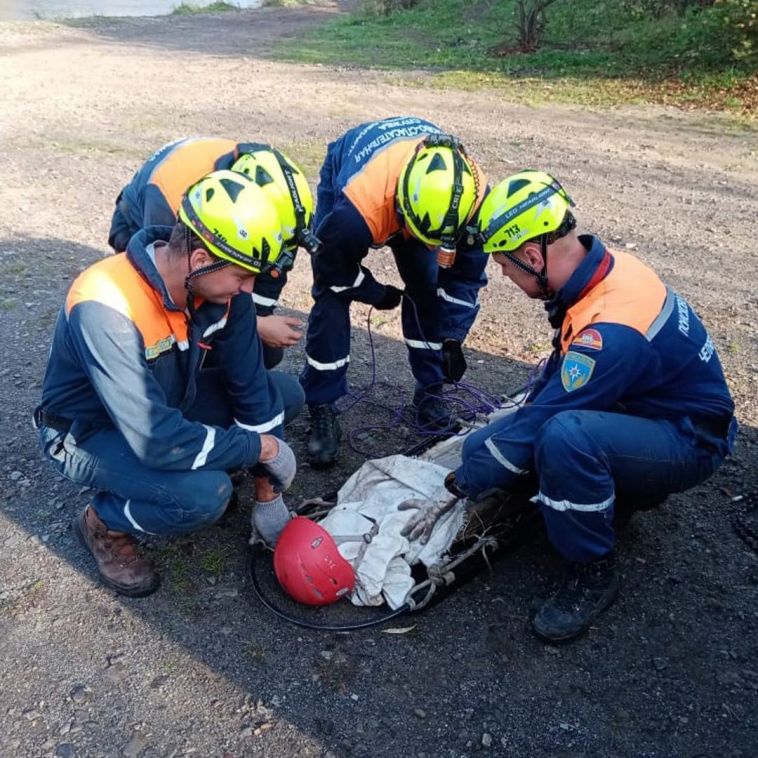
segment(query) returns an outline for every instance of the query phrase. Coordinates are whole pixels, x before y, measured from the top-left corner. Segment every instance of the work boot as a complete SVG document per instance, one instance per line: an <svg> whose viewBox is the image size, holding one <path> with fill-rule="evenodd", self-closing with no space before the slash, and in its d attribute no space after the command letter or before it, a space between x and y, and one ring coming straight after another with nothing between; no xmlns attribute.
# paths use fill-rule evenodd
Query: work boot
<svg viewBox="0 0 758 758"><path fill-rule="evenodd" d="M610 554L589 563L567 563L562 583L554 595L546 601L538 611L533 620L533 629L538 636L547 641L558 642L570 640L584 633L598 615L611 605L618 593L619 583L614 554Z"/></svg>
<svg viewBox="0 0 758 758"><path fill-rule="evenodd" d="M311 428L307 448L309 462L315 468L324 468L333 465L337 459L342 432L335 409L329 404L308 405L311 419Z"/></svg>
<svg viewBox="0 0 758 758"><path fill-rule="evenodd" d="M441 431L455 428L455 420L453 412L450 406L441 396L442 388L437 386L415 390L413 398L413 406L415 410L417 423L429 431Z"/></svg>
<svg viewBox="0 0 758 758"><path fill-rule="evenodd" d="M74 521L74 526L82 541L94 558L103 583L124 595L132 597L142 597L153 593L160 585L160 578L151 561L137 553L135 538L127 533L112 531L101 521L92 507L88 505Z"/></svg>
<svg viewBox="0 0 758 758"><path fill-rule="evenodd" d="M625 497L617 495L614 506L614 518L613 525L616 530L621 531L627 527L636 513L653 510L663 504L666 500L666 496L660 496L644 498L636 497Z"/></svg>

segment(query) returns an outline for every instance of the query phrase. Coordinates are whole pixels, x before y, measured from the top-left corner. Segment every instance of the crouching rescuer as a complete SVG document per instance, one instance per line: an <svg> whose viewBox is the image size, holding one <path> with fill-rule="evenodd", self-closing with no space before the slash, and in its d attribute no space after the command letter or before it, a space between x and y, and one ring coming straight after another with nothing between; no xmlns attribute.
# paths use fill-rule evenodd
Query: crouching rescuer
<svg viewBox="0 0 758 758"><path fill-rule="evenodd" d="M506 276L531 298L543 300L554 335L554 350L537 385L521 409L471 434L463 444L462 465L445 480L450 496L422 506L407 528L408 537L427 540L437 518L461 498L474 498L491 489L531 493L542 513L549 540L566 562L564 578L556 593L540 607L532 621L537 636L550 641L569 640L581 634L615 600L619 587L615 553L615 527L632 513L658 505L671 493L685 491L710 477L731 451L737 428L733 415L734 407L714 344L700 320L685 299L663 283L651 269L631 254L609 250L597 237L577 234L569 196L554 178L542 172L524 171L498 184L484 201L479 218L483 244Z"/></svg>
<svg viewBox="0 0 758 758"><path fill-rule="evenodd" d="M255 493L252 521L260 536L272 546L290 516L281 494L295 478L295 456L282 438L283 426L301 410L305 398L296 379L265 368L251 293L256 275L285 268L281 219L271 199L244 174L219 170L199 180L183 197L176 225L147 227L131 238L126 252L98 261L79 276L71 286L56 325L40 403L34 417L43 453L64 477L98 491L74 525L94 559L103 582L123 595L144 596L156 590L160 579L150 560L137 552L135 536L184 534L213 524L225 511L233 491L229 471L252 470ZM208 353L213 352L212 368L203 368Z"/></svg>

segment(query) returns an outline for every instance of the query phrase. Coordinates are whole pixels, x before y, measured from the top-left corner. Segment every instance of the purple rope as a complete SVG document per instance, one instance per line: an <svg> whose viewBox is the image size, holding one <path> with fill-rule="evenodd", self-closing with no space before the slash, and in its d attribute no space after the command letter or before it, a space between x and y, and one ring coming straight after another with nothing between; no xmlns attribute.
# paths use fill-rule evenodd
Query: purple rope
<svg viewBox="0 0 758 758"><path fill-rule="evenodd" d="M361 402L366 403L388 413L390 418L387 424L372 424L357 427L348 434L347 443L356 453L369 457L376 456L376 451L367 450L359 442L373 431L407 430L407 435L415 438L413 445L422 439L434 436L460 436L468 432L468 428L462 427L454 421L448 428L428 427L416 421L416 409L408 399L407 392L388 382L376 380L376 357L371 325L372 308L367 317L367 329L371 358L371 380L364 386L348 392L345 400L336 404L339 414L345 413ZM439 398L450 406L452 418L474 419L478 415L486 415L505 406L501 398L471 384L462 382L436 393L428 393L429 397ZM375 388L382 388L395 398L395 405L368 397ZM415 303L405 292L404 294L411 304L420 334L425 339ZM527 386L531 386L538 381L541 364L531 373Z"/></svg>

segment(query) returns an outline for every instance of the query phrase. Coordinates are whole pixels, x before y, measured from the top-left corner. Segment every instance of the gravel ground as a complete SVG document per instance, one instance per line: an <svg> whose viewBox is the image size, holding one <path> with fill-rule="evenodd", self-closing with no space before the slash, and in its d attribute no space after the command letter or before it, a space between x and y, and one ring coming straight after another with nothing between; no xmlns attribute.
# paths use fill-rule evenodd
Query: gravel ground
<svg viewBox="0 0 758 758"><path fill-rule="evenodd" d="M734 128L714 116L647 107L600 111L556 106L530 107L507 100L507 91L439 91L422 71L409 86L382 72L278 63L267 57L281 38L302 35L337 11L326 7L156 19L105 20L69 26L41 22L0 24L0 318L7 353L0 370L3 397L0 478L0 756L470 756L752 756L758 753L758 561L730 529L734 495L756 489L756 220L758 216L758 142L755 131ZM131 173L159 144L186 134L219 134L272 141L303 162L314 182L326 142L360 120L409 113L423 115L459 134L495 180L524 166L545 168L562 178L577 202L580 224L620 248L635 250L690 299L711 329L735 396L742 430L735 455L710 482L631 522L620 544L624 589L620 599L584 639L565 647L544 646L530 635L527 619L536 597L548 591L560 563L540 537L435 608L396 623L409 633L327 634L285 625L255 603L244 575L248 501L209 532L152 546L162 567L164 587L151 598L130 601L104 589L68 525L90 495L59 479L41 462L28 418L38 396L53 321L69 283L78 271L103 255L112 201ZM512 389L549 348L549 333L540 307L494 277L468 344L471 382L492 389ZM376 390L379 401L411 389L396 313L372 317L378 378L393 384ZM360 465L361 455L349 451L333 472L301 471L290 500L329 493ZM370 380L372 363L366 329L367 309L357 304L352 382L358 387ZM307 261L301 259L283 300L292 312L306 314L309 306ZM390 453L409 441L394 427L366 441L376 453ZM345 414L347 427L360 427L384 412L362 403ZM390 256L378 251L368 261L378 278L396 282ZM291 431L295 448L304 450L306 422L300 419ZM294 348L286 359L289 370L298 371L303 351Z"/></svg>

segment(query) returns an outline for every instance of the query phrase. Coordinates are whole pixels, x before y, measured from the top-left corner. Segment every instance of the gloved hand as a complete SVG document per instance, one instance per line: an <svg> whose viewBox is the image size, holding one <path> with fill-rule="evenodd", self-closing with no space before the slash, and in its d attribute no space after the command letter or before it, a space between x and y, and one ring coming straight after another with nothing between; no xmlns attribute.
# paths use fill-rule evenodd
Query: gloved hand
<svg viewBox="0 0 758 758"><path fill-rule="evenodd" d="M385 285L385 293L379 302L375 303L373 307L379 310L391 310L395 308L400 304L404 291L392 285Z"/></svg>
<svg viewBox="0 0 758 758"><path fill-rule="evenodd" d="M423 545L427 543L438 520L453 507L461 499L457 496L445 493L434 501L417 499L405 501L398 506L398 510L417 510L401 532L402 536L406 537L411 541L418 540Z"/></svg>
<svg viewBox="0 0 758 758"><path fill-rule="evenodd" d="M287 490L291 485L296 473L297 467L295 456L291 448L282 440L271 435L261 435L269 440L274 440L276 444L276 451L273 455L266 458L260 457L259 462L272 482L275 492L279 493Z"/></svg>
<svg viewBox="0 0 758 758"><path fill-rule="evenodd" d="M467 368L467 363L464 356L460 340L450 339L444 339L442 346L442 368L444 376L451 382L458 382L463 376Z"/></svg>
<svg viewBox="0 0 758 758"><path fill-rule="evenodd" d="M285 504L281 494L278 494L274 500L266 502L255 501L251 514L251 524L255 531L269 547L274 547L282 530L290 519L291 515Z"/></svg>

